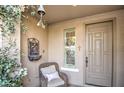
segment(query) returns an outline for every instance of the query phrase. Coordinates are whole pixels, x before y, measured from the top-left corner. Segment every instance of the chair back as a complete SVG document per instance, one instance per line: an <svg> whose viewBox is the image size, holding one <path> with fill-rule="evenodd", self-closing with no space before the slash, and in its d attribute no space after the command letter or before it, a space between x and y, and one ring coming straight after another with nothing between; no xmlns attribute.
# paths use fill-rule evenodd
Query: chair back
<svg viewBox="0 0 124 93"><path fill-rule="evenodd" d="M41 70L41 68L44 68L49 66L54 65L56 70L61 78L64 80L65 84L61 86L67 86L68 79L66 74L63 73L59 71L59 65L55 62L45 62L47 63L43 63L39 65L39 75L40 79L39 77L40 81L40 86L45 87L47 86L48 82L47 78L45 78Z"/></svg>
<svg viewBox="0 0 124 93"><path fill-rule="evenodd" d="M43 68L53 65L55 66L57 72L58 71L59 73L59 67L57 63L55 62L46 62L48 63L44 63L40 64L39 68L39 72L41 72L40 69Z"/></svg>
<svg viewBox="0 0 124 93"><path fill-rule="evenodd" d="M55 62L48 62L40 64L39 68L39 75L40 79L45 79L45 78L41 70L40 69L43 68L53 65L55 66L56 70L58 73L59 75L59 65Z"/></svg>

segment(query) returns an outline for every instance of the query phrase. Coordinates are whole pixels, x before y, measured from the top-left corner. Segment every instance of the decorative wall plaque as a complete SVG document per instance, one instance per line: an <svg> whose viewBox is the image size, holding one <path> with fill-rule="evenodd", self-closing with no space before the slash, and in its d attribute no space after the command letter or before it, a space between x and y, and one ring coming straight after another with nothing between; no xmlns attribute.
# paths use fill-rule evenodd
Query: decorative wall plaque
<svg viewBox="0 0 124 93"><path fill-rule="evenodd" d="M36 61L40 59L41 57L41 55L39 53L39 41L35 38L28 38L28 57L30 61Z"/></svg>

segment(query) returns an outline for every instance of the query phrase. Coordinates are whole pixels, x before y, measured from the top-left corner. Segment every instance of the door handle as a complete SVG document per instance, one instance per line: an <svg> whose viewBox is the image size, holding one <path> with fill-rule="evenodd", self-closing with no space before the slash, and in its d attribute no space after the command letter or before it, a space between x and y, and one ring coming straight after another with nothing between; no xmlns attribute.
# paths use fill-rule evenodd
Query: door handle
<svg viewBox="0 0 124 93"><path fill-rule="evenodd" d="M86 67L88 67L88 57L86 57L86 62L85 60L86 64Z"/></svg>

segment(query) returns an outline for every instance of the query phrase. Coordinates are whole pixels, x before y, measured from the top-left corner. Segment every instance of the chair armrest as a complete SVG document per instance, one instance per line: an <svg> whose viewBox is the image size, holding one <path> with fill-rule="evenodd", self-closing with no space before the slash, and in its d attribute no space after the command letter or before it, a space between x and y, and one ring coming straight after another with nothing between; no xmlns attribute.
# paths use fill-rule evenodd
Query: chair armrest
<svg viewBox="0 0 124 93"><path fill-rule="evenodd" d="M59 74L62 79L64 80L65 84L65 86L68 86L68 77L65 73L61 72Z"/></svg>
<svg viewBox="0 0 124 93"><path fill-rule="evenodd" d="M48 79L43 76L40 78L40 83L41 81L40 86L43 87L47 87Z"/></svg>

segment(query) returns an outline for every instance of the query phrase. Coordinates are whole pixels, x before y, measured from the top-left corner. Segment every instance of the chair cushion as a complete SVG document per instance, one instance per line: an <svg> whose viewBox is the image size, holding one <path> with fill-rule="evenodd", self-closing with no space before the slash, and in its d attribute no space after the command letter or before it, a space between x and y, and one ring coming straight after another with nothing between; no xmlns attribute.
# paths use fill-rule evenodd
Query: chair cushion
<svg viewBox="0 0 124 93"><path fill-rule="evenodd" d="M40 71L44 74L42 75L47 74L51 73L56 72L56 69L54 65L50 65L52 66L45 67L40 69Z"/></svg>
<svg viewBox="0 0 124 93"><path fill-rule="evenodd" d="M54 79L50 81L49 81L47 86L50 87L54 87L64 85L64 81L60 78L56 78L58 79Z"/></svg>
<svg viewBox="0 0 124 93"><path fill-rule="evenodd" d="M56 71L52 73L49 73L47 75L47 73L43 75L47 78L48 78L48 82L54 79L60 78L57 71Z"/></svg>

